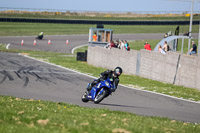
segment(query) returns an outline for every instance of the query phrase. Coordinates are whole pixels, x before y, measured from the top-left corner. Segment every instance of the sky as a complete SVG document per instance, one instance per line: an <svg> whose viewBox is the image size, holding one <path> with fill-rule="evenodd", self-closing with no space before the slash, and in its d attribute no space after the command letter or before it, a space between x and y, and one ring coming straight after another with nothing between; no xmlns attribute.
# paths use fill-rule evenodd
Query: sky
<svg viewBox="0 0 200 133"><path fill-rule="evenodd" d="M0 0L0 7L24 8L28 8L47 9L56 9L74 11L104 11L131 12L138 11L151 12L157 12L161 11L164 12L171 11L173 12L180 11L182 12L191 10L192 0ZM194 11L200 11L200 0L194 0Z"/></svg>

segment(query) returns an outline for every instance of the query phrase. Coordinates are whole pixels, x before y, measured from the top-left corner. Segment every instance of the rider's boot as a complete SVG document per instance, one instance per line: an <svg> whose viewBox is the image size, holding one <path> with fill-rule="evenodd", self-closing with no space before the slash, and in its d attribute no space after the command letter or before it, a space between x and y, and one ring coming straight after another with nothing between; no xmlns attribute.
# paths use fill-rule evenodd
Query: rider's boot
<svg viewBox="0 0 200 133"><path fill-rule="evenodd" d="M99 78L98 80L94 80L92 83L88 83L88 85L86 89L89 93L90 92L93 86L99 82Z"/></svg>

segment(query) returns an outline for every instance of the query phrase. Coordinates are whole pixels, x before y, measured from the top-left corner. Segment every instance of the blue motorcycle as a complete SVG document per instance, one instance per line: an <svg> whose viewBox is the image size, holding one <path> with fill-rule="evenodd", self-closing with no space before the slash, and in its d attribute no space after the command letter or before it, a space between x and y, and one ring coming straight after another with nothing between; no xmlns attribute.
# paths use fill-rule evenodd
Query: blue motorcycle
<svg viewBox="0 0 200 133"><path fill-rule="evenodd" d="M83 94L82 99L83 102L94 101L95 104L97 104L101 102L101 101L112 93L113 86L109 78L103 81L100 81L100 82L93 86L90 92L87 91ZM90 86L90 83L87 85Z"/></svg>

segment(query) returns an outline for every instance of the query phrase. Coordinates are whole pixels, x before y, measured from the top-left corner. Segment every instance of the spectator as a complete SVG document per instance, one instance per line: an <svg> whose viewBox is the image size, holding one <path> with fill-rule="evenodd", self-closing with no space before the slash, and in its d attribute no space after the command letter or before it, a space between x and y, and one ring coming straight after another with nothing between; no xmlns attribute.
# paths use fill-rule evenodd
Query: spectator
<svg viewBox="0 0 200 133"><path fill-rule="evenodd" d="M151 50L151 46L147 41L144 45L144 48L147 50L151 51L152 49Z"/></svg>
<svg viewBox="0 0 200 133"><path fill-rule="evenodd" d="M169 44L168 46L167 41L165 41L163 46L163 50L166 52L169 51Z"/></svg>
<svg viewBox="0 0 200 133"><path fill-rule="evenodd" d="M121 49L121 42L119 40L118 45L118 47L116 48Z"/></svg>
<svg viewBox="0 0 200 133"><path fill-rule="evenodd" d="M98 41L101 42L101 33L98 33Z"/></svg>
<svg viewBox="0 0 200 133"><path fill-rule="evenodd" d="M128 43L125 39L124 43L124 47L128 52L130 49L130 48Z"/></svg>
<svg viewBox="0 0 200 133"><path fill-rule="evenodd" d="M96 31L93 36L93 41L97 41L97 38Z"/></svg>
<svg viewBox="0 0 200 133"><path fill-rule="evenodd" d="M164 50L162 48L160 44L158 47L158 52L164 54L166 54Z"/></svg>
<svg viewBox="0 0 200 133"><path fill-rule="evenodd" d="M166 34L165 32L164 38L167 38L168 36L167 32Z"/></svg>
<svg viewBox="0 0 200 133"><path fill-rule="evenodd" d="M166 33L165 32L164 38L166 38L170 36L172 36L172 32L170 31Z"/></svg>
<svg viewBox="0 0 200 133"><path fill-rule="evenodd" d="M115 45L114 41L111 41L109 48L111 48L115 47Z"/></svg>
<svg viewBox="0 0 200 133"><path fill-rule="evenodd" d="M124 50L124 48L125 44L124 44L123 40L121 40L120 45L120 49Z"/></svg>
<svg viewBox="0 0 200 133"><path fill-rule="evenodd" d="M115 47L118 48L119 46L119 41L117 40L115 44Z"/></svg>
<svg viewBox="0 0 200 133"><path fill-rule="evenodd" d="M195 43L194 42L193 40L192 42L192 48L190 50L189 55L196 54L197 52L197 48Z"/></svg>
<svg viewBox="0 0 200 133"><path fill-rule="evenodd" d="M111 41L110 43L109 41L106 46L103 47L105 48L110 48Z"/></svg>
<svg viewBox="0 0 200 133"><path fill-rule="evenodd" d="M172 36L172 32L170 31L166 34L169 36L167 37Z"/></svg>
<svg viewBox="0 0 200 133"><path fill-rule="evenodd" d="M185 36L189 36L189 32L186 32L182 35Z"/></svg>

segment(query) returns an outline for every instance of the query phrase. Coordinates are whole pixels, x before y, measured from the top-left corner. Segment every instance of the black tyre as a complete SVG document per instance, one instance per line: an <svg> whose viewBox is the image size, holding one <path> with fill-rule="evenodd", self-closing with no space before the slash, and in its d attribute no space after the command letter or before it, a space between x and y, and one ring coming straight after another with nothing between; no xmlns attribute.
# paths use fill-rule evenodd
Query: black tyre
<svg viewBox="0 0 200 133"><path fill-rule="evenodd" d="M88 92L86 91L82 96L81 98L83 102L88 102L90 100L87 98Z"/></svg>
<svg viewBox="0 0 200 133"><path fill-rule="evenodd" d="M101 102L106 96L108 92L105 88L104 90L100 95L100 91L101 92L103 88L98 92L98 93L95 98L94 101L95 104L97 104Z"/></svg>

